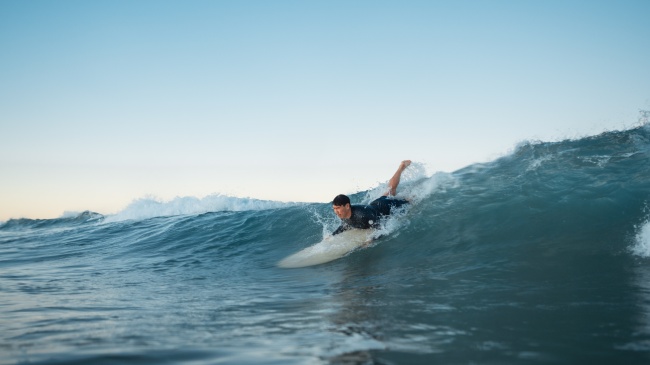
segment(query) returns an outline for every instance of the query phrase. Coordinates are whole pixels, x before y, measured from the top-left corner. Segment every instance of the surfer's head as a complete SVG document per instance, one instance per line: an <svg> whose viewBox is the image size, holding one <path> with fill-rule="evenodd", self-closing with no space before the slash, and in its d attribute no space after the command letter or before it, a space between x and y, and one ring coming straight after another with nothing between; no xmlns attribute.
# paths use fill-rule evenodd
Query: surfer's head
<svg viewBox="0 0 650 365"><path fill-rule="evenodd" d="M333 205L336 206L344 206L348 204L350 204L350 200L348 196L341 194L339 195L337 195L332 202Z"/></svg>
<svg viewBox="0 0 650 365"><path fill-rule="evenodd" d="M334 212L339 218L343 219L347 219L351 217L351 213L350 200L346 195L340 194L334 198L332 203Z"/></svg>

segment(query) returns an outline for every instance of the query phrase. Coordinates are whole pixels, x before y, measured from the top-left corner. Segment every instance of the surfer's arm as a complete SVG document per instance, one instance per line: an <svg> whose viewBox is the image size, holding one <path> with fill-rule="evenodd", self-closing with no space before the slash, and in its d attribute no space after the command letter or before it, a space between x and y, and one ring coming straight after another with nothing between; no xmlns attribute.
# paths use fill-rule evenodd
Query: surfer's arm
<svg viewBox="0 0 650 365"><path fill-rule="evenodd" d="M411 160L403 160L400 164L397 170L388 183L388 191L383 196L395 196L397 188L400 182L402 172L411 164Z"/></svg>
<svg viewBox="0 0 650 365"><path fill-rule="evenodd" d="M332 234L332 236L336 235L345 231L349 229L349 226L348 226L344 224L344 225L339 226Z"/></svg>

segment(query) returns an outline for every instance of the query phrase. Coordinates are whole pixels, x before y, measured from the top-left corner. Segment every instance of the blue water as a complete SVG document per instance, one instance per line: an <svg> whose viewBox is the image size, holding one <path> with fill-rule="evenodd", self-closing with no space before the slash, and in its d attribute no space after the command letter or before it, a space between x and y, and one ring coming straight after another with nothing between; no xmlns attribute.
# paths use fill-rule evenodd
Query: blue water
<svg viewBox="0 0 650 365"><path fill-rule="evenodd" d="M329 204L293 204L214 196L201 199L181 198L165 203L143 198L111 217L89 212L50 220L13 219L0 225L0 364L561 364L650 364L650 127L646 126L569 141L523 143L512 153L489 163L472 165L458 171L427 176L417 163L406 172L400 191L415 202L408 211L387 221L382 236L374 244L328 264L300 269L277 268L277 261L320 240L338 224ZM368 202L381 192L382 186L353 195L353 203Z"/></svg>

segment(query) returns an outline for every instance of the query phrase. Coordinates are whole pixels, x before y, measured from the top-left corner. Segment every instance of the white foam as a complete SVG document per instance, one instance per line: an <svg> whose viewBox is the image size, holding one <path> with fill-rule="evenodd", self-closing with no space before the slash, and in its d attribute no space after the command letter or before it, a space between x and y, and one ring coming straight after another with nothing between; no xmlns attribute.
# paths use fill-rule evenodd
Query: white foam
<svg viewBox="0 0 650 365"><path fill-rule="evenodd" d="M413 162L402 174L400 183L397 190L396 198L409 200L413 203L419 203L436 191L451 183L455 180L452 174L442 172L438 172L432 175L428 175L424 163ZM367 204L385 194L388 189L387 181L367 192L361 203Z"/></svg>
<svg viewBox="0 0 650 365"><path fill-rule="evenodd" d="M540 157L536 158L531 161L526 169L527 172L534 171L538 169L541 165L548 161L552 160L555 157L551 155L547 155Z"/></svg>
<svg viewBox="0 0 650 365"><path fill-rule="evenodd" d="M384 236L394 234L409 223L407 218L409 209L414 205L418 204L436 192L444 191L445 187L454 186L458 181L452 174L443 172L438 172L430 176L427 175L424 165L419 163L414 162L406 169L402 175L401 181L395 198L409 200L411 204L403 206L392 213L388 218L383 220L380 226L374 231L373 236L374 239ZM383 195L387 189L387 184L383 184L367 192L361 204L367 204Z"/></svg>
<svg viewBox="0 0 650 365"><path fill-rule="evenodd" d="M168 201L164 201L154 197L148 197L135 200L123 210L116 214L107 217L105 221L110 222L129 220L139 220L162 216L191 215L201 214L209 212L232 211L261 210L281 208L297 204L293 203L234 197L220 194L214 194L203 198L191 197L177 197Z"/></svg>
<svg viewBox="0 0 650 365"><path fill-rule="evenodd" d="M457 185L458 181L451 173L439 172L428 178L415 181L407 186L404 192L404 197L410 200L415 204L416 204L424 200L436 192L442 192L448 187L453 187Z"/></svg>
<svg viewBox="0 0 650 365"><path fill-rule="evenodd" d="M644 257L650 257L650 219L641 225L635 237L635 242L631 249L633 253L639 256Z"/></svg>
<svg viewBox="0 0 650 365"><path fill-rule="evenodd" d="M60 217L59 218L61 219L74 218L78 216L84 212L80 211L64 211Z"/></svg>

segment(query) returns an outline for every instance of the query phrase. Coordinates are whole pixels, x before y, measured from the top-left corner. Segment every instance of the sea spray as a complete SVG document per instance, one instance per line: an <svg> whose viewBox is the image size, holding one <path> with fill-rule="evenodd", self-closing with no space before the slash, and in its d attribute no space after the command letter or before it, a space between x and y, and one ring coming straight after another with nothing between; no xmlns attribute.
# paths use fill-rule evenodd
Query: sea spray
<svg viewBox="0 0 650 365"><path fill-rule="evenodd" d="M162 200L155 197L147 197L135 200L124 209L116 214L107 217L106 221L111 222L127 220L141 220L160 216L193 215L211 212L274 209L294 205L298 203L290 203L249 198L241 198L218 194L213 194L203 198L191 197L177 197L171 200L167 201Z"/></svg>
<svg viewBox="0 0 650 365"><path fill-rule="evenodd" d="M650 258L650 214L646 213L647 215L643 222L636 226L636 233L634 236L634 241L631 247L631 252L634 254L644 258ZM649 210L647 205L644 211L648 212Z"/></svg>

